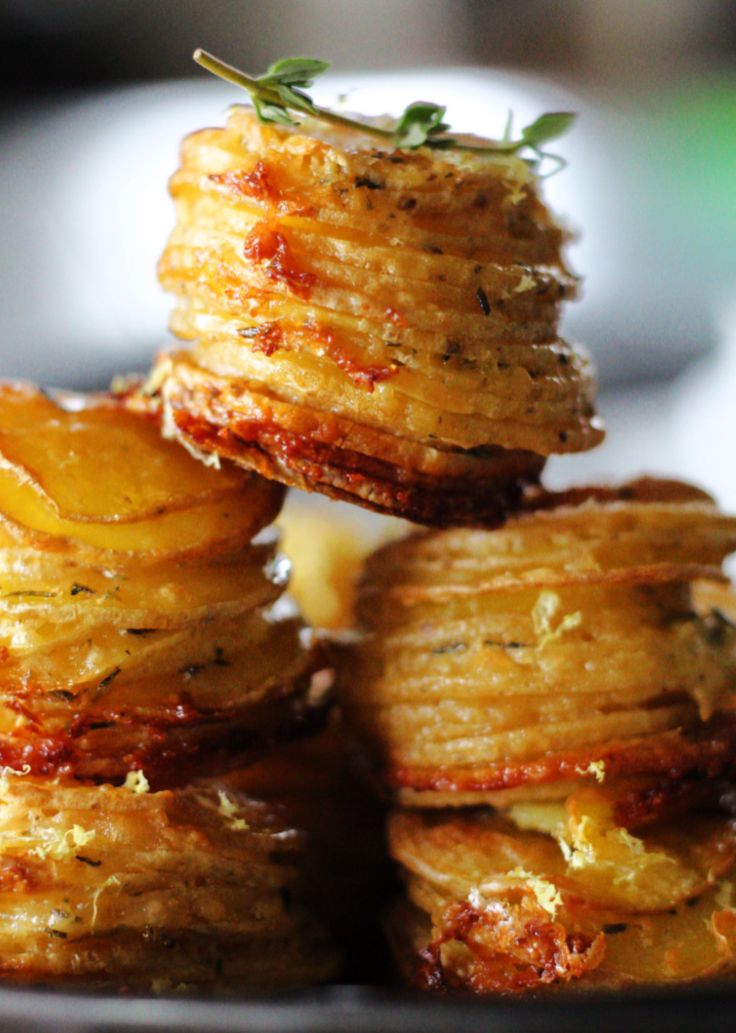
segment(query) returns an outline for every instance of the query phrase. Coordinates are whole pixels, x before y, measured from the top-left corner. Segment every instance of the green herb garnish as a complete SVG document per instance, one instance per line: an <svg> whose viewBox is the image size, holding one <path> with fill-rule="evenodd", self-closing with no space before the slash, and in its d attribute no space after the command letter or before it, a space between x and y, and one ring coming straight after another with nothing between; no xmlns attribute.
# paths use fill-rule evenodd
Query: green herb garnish
<svg viewBox="0 0 736 1033"><path fill-rule="evenodd" d="M98 867L102 864L101 860L94 860L84 855L75 854L75 859L82 863L92 867Z"/></svg>
<svg viewBox="0 0 736 1033"><path fill-rule="evenodd" d="M450 126L443 121L446 111L446 107L427 102L418 101L411 104L406 108L393 131L393 142L397 148L413 149L422 146L438 148L448 148L456 146L456 141L445 135Z"/></svg>
<svg viewBox="0 0 736 1033"><path fill-rule="evenodd" d="M98 683L95 698L111 684L121 673L121 667L116 667Z"/></svg>
<svg viewBox="0 0 736 1033"><path fill-rule="evenodd" d="M510 117L503 139L476 146L461 143L447 134L451 127L444 120L446 108L430 102L418 101L409 105L391 129L356 120L316 105L305 91L312 86L315 79L330 67L329 62L311 58L286 58L271 64L265 75L254 78L200 48L193 55L195 61L211 73L247 91L260 121L291 126L300 125L295 115L306 115L328 124L357 131L376 138L393 148L411 150L422 147L491 155L514 155L524 151L532 152L531 164L535 165L545 157L556 162L558 168L564 166L564 160L543 150L543 146L567 132L576 116L568 112L548 112L523 129L518 139L512 139Z"/></svg>
<svg viewBox="0 0 736 1033"><path fill-rule="evenodd" d="M276 62L270 66L266 74L255 81L257 86L249 91L259 118L264 122L275 122L288 125L298 124L289 114L289 109L312 115L316 114L316 110L310 98L303 91L313 85L314 79L329 68L329 62L307 58L288 58Z"/></svg>
<svg viewBox="0 0 736 1033"><path fill-rule="evenodd" d="M71 587L70 594L71 596L75 596L82 593L89 594L96 594L93 589L83 584L76 582L74 582Z"/></svg>

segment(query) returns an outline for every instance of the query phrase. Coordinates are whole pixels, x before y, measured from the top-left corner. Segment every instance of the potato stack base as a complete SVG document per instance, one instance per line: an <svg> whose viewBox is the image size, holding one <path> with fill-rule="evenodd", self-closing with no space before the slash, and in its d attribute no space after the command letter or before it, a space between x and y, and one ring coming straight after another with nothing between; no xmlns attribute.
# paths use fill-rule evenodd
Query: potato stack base
<svg viewBox="0 0 736 1033"><path fill-rule="evenodd" d="M620 986L633 982L678 982L736 969L736 921L731 881L736 873L731 799L736 757L736 629L717 604L723 558L736 547L736 520L722 515L708 497L687 485L646 479L617 489L584 489L539 499L538 510L515 517L502 530L429 532L382 548L369 561L358 604L364 637L346 655L342 680L348 718L369 759L373 779L400 807L389 819L390 850L406 879L407 895L391 919L392 941L405 973L422 986L500 993L568 984Z"/></svg>
<svg viewBox="0 0 736 1033"><path fill-rule="evenodd" d="M210 471L163 438L156 423L105 398L64 397L62 406L28 385L0 386L0 871L0 974L17 981L100 983L126 989L287 988L326 978L335 971L335 955L300 903L304 840L272 809L210 782L185 785L194 776L215 776L260 757L275 744L319 725L330 676L322 655L299 619L281 599L287 574L272 534L261 531L279 512L282 489L238 470Z"/></svg>

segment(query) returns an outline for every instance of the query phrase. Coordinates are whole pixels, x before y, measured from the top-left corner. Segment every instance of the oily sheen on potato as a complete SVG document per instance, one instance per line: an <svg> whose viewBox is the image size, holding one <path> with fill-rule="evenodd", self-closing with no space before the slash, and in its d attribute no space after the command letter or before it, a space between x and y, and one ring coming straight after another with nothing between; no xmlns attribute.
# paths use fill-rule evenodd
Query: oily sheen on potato
<svg viewBox="0 0 736 1033"><path fill-rule="evenodd" d="M205 468L176 444L164 441L155 422L102 398L60 405L28 385L2 385L0 397L0 763L41 773L115 780L142 766L156 784L180 781L199 768L210 773L232 765L307 724L318 711L320 654L306 639L302 623L279 602L287 576L273 537L253 539L279 512L282 488L233 468L216 471Z"/></svg>
<svg viewBox="0 0 736 1033"><path fill-rule="evenodd" d="M389 822L390 850L405 876L406 896L395 909L390 922L392 943L406 978L425 989L459 989L503 995L564 988L618 988L640 984L672 984L730 973L736 968L736 899L733 881L736 862L736 832L732 818L716 809L686 810L632 830L615 816L616 793L601 787L576 789L565 801L517 804L498 814L486 808L463 811L394 811Z"/></svg>

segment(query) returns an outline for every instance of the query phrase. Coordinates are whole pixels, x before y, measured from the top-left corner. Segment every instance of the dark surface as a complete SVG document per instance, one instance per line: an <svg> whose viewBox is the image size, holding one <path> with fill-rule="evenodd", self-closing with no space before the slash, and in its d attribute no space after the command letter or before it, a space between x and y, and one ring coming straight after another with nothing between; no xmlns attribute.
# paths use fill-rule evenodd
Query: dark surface
<svg viewBox="0 0 736 1033"><path fill-rule="evenodd" d="M175 1030L185 1033L394 1033L590 1033L677 1033L696 1030L711 1033L732 1033L736 1028L736 987L720 985L673 992L625 993L575 997L559 995L540 1001L499 1001L455 1000L353 986L333 987L279 998L265 997L226 1001L176 1000L59 993L53 991L9 989L0 991L0 1030L9 1032L98 1033Z"/></svg>

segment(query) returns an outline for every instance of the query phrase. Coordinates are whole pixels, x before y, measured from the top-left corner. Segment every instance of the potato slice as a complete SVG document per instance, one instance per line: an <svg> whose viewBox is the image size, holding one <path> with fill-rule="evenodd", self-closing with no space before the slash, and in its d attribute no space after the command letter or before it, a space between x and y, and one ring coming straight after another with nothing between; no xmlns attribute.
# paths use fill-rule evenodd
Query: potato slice
<svg viewBox="0 0 736 1033"><path fill-rule="evenodd" d="M90 556L90 545L98 559L100 552L141 554L153 557L197 552L204 548L215 549L229 542L231 547L244 544L277 514L283 493L281 489L254 477L245 490L194 504L189 508L179 509L125 523L99 523L66 519L58 515L54 507L29 483L20 481L14 471L0 468L1 520L11 534L40 548L59 548L59 539L66 539L72 552Z"/></svg>
<svg viewBox="0 0 736 1033"><path fill-rule="evenodd" d="M232 468L215 472L164 439L152 418L112 400L78 400L61 409L31 387L0 386L0 481L0 766L29 767L36 773L118 780L145 758L157 786L170 785L194 770L222 771L259 755L267 745L319 722L331 678L322 651L315 648L292 606L279 603L288 577L288 563L276 553L276 533L262 529L278 514L283 488Z"/></svg>
<svg viewBox="0 0 736 1033"><path fill-rule="evenodd" d="M63 409L33 387L0 385L0 464L25 484L30 484L63 521L124 524L215 501L241 489L246 479L232 466L218 472L191 461L191 457L162 438L155 422L138 417L111 403L90 404L76 411Z"/></svg>
<svg viewBox="0 0 736 1033"><path fill-rule="evenodd" d="M537 894L547 892L551 911L584 902L585 907L643 914L664 911L703 893L714 880L730 870L736 861L736 833L731 823L721 815L689 815L686 823L670 822L643 830L635 836L613 821L604 797L596 797L596 790L581 790L570 797L566 805L552 803L535 805L534 822L522 805L510 811L512 821L482 811L470 816L399 812L390 819L389 835L391 855L418 878L417 891L425 903L433 891L463 901L472 892L489 899L533 885ZM553 832L547 833L544 818L554 820ZM525 817L520 829L514 820L524 813ZM424 896L421 886L429 884Z"/></svg>

